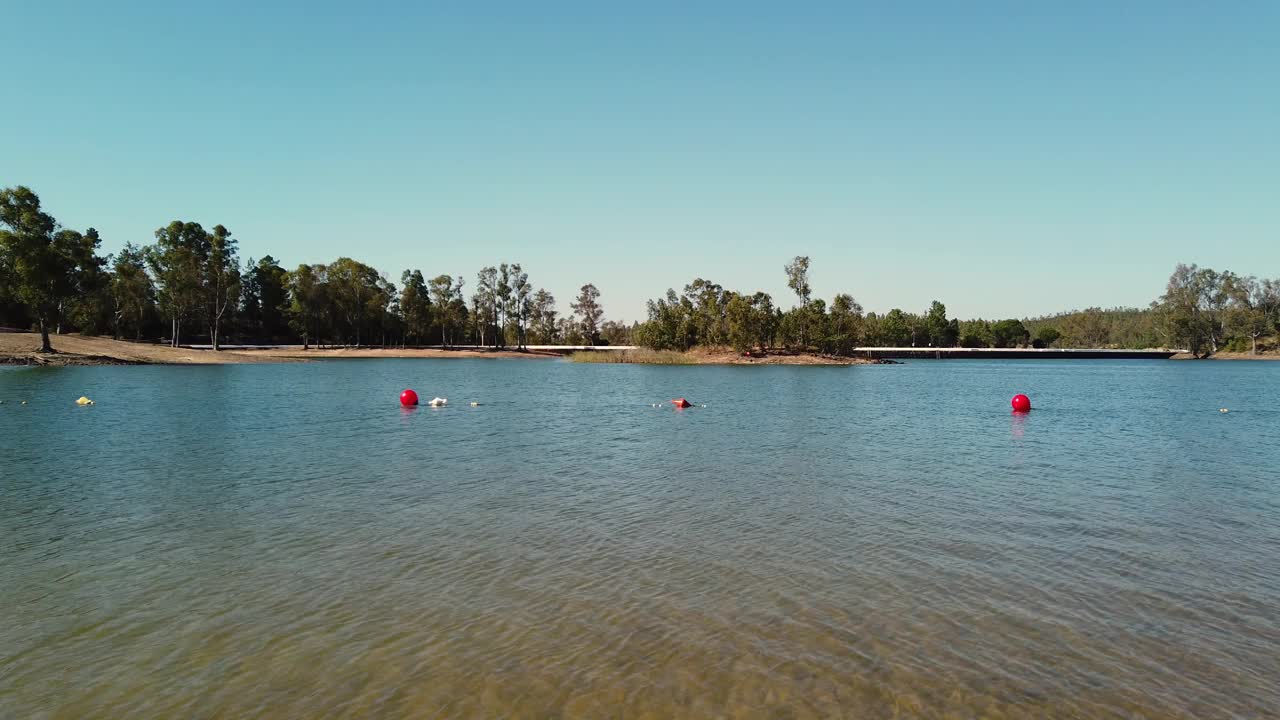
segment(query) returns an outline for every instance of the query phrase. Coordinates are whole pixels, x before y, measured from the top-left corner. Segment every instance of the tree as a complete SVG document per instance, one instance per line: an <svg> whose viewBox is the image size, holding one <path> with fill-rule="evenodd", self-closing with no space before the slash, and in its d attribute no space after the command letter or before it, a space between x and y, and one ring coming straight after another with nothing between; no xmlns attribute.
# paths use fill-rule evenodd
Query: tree
<svg viewBox="0 0 1280 720"><path fill-rule="evenodd" d="M495 325L496 323L495 346L506 346L506 334L508 319L511 313L511 299L512 295L511 278L513 271L518 272L519 266L517 265L513 268L506 263L501 263L498 269L497 283L494 288L494 295L496 300Z"/></svg>
<svg viewBox="0 0 1280 720"><path fill-rule="evenodd" d="M465 314L465 304L463 298L464 279L460 276L455 279L445 273L432 279L429 285L429 292L434 305L441 334L441 344L446 347L450 345L453 330L460 325L460 311Z"/></svg>
<svg viewBox="0 0 1280 720"><path fill-rule="evenodd" d="M302 337L304 349L309 349L311 337L321 338L320 333L321 322L328 304L327 267L324 265L312 265L302 264L288 276L288 282L290 298L290 325Z"/></svg>
<svg viewBox="0 0 1280 720"><path fill-rule="evenodd" d="M508 317L514 321L515 341L518 348L523 348L526 343L526 327L531 309L531 299L532 287L526 274L519 263L511 265L508 281L511 289L508 313Z"/></svg>
<svg viewBox="0 0 1280 720"><path fill-rule="evenodd" d="M958 339L958 323L948 322L945 304L934 299L924 319L924 330L927 337L928 344L934 347L953 347Z"/></svg>
<svg viewBox="0 0 1280 720"><path fill-rule="evenodd" d="M415 344L421 344L430 332L434 314L429 290L421 270L405 270L401 278L402 287L399 303L399 309L404 321L404 330L407 338L412 338ZM446 281L451 282L446 275Z"/></svg>
<svg viewBox="0 0 1280 720"><path fill-rule="evenodd" d="M113 304L113 324L115 338L120 340L126 321L131 322L135 340L140 340L145 319L149 313L153 311L155 303L155 287L146 270L146 256L142 249L131 243L127 243L115 257L111 275L110 288Z"/></svg>
<svg viewBox="0 0 1280 720"><path fill-rule="evenodd" d="M825 343L828 352L838 355L850 356L861 341L863 324L863 308L850 294L839 294L833 299L828 320L828 330Z"/></svg>
<svg viewBox="0 0 1280 720"><path fill-rule="evenodd" d="M545 344L554 344L556 340L557 314L555 297L545 289L540 289L532 296L530 312L530 326L538 343Z"/></svg>
<svg viewBox="0 0 1280 720"><path fill-rule="evenodd" d="M85 273L102 267L95 253L98 242L96 230L85 235L69 230L59 230L53 217L42 211L38 196L24 185L0 190L0 226L0 254L14 285L13 295L27 307L38 323L41 335L41 352L53 352L49 337L49 328L63 303L80 290L80 281Z"/></svg>
<svg viewBox="0 0 1280 720"><path fill-rule="evenodd" d="M1213 310L1218 292L1218 274L1212 270L1202 269L1195 265L1178 264L1168 280L1165 293L1153 304L1161 319L1161 324L1170 344L1183 346L1196 357L1201 356L1207 345L1216 350L1215 320Z"/></svg>
<svg viewBox="0 0 1280 720"><path fill-rule="evenodd" d="M242 293L241 314L247 331L254 336L274 340L288 329L287 316L289 307L288 286L288 272L278 264L272 256L266 255L255 263L252 259L248 261L242 282Z"/></svg>
<svg viewBox="0 0 1280 720"><path fill-rule="evenodd" d="M731 293L725 308L726 319L728 327L728 337L731 345L737 352L746 352L752 349L756 341L756 334L752 326L753 318L753 309L748 299L737 293Z"/></svg>
<svg viewBox="0 0 1280 720"><path fill-rule="evenodd" d="M582 286L576 302L571 303L571 307L578 318L581 332L588 345L596 345L599 339L599 328L603 315L603 310L598 301L601 294L593 284L589 283Z"/></svg>
<svg viewBox="0 0 1280 720"><path fill-rule="evenodd" d="M992 346L993 342L992 324L985 320L979 319L965 322L960 326L959 343L962 348L982 348Z"/></svg>
<svg viewBox="0 0 1280 720"><path fill-rule="evenodd" d="M799 301L800 314L789 317L784 317L783 324L784 334L797 340L802 347L808 347L810 338L809 333L811 323L805 311L810 305L811 288L808 275L810 264L809 256L796 256L792 261L784 266L784 271L787 277L787 285L796 295Z"/></svg>
<svg viewBox="0 0 1280 720"><path fill-rule="evenodd" d="M496 267L488 266L481 269L477 275L477 289L473 297L473 312L481 345L486 345L487 330L492 326L496 328L499 319L497 310L498 298L498 271ZM495 334L494 348L498 342Z"/></svg>
<svg viewBox="0 0 1280 720"><path fill-rule="evenodd" d="M105 269L110 259L96 254L101 242L97 229L89 228L81 235L72 231L71 242L77 268L74 279L74 292L60 304L58 330L61 334L63 322L68 322L82 334L100 334L109 330L112 326L110 283L110 273Z"/></svg>
<svg viewBox="0 0 1280 720"><path fill-rule="evenodd" d="M241 276L237 254L237 242L223 225L219 224L208 234L206 250L200 279L202 294L212 348L215 352L220 349L220 332L223 321L229 311L234 309L240 294Z"/></svg>
<svg viewBox="0 0 1280 720"><path fill-rule="evenodd" d="M1033 342L1033 346L1039 348L1046 348L1050 347L1061 337L1061 333L1055 328L1051 326L1044 326L1036 331L1035 338Z"/></svg>
<svg viewBox="0 0 1280 720"><path fill-rule="evenodd" d="M808 275L811 259L807 256L796 256L791 263L784 266L784 270L787 276L787 285L796 294L801 306L807 306L810 301L811 288Z"/></svg>
<svg viewBox="0 0 1280 720"><path fill-rule="evenodd" d="M692 322L696 345L722 345L728 340L728 332L726 314L726 306L732 293L725 291L722 286L702 278L698 278L684 287L684 296L693 308Z"/></svg>
<svg viewBox="0 0 1280 720"><path fill-rule="evenodd" d="M1255 277L1242 277L1231 275L1227 281L1226 293L1231 299L1231 305L1227 312L1226 323L1230 330L1251 339L1251 354L1258 354L1258 339L1277 330L1276 319L1280 312L1280 281L1272 280L1260 281Z"/></svg>
<svg viewBox="0 0 1280 720"><path fill-rule="evenodd" d="M889 347L907 347L911 340L911 328L909 316L900 309L894 308L881 319L879 325L880 342Z"/></svg>
<svg viewBox="0 0 1280 720"><path fill-rule="evenodd" d="M993 341L993 346L999 348L1011 348L1026 344L1029 340L1030 334L1020 320L1012 319L1006 319L992 325L991 330Z"/></svg>
<svg viewBox="0 0 1280 720"><path fill-rule="evenodd" d="M207 259L207 234L199 223L174 220L168 225L155 231L156 243L146 249L147 261L157 283L159 305L171 321L170 346L177 347L180 342L182 322L200 305L201 295L202 270Z"/></svg>
<svg viewBox="0 0 1280 720"><path fill-rule="evenodd" d="M385 296L383 280L374 268L347 257L340 257L328 266L327 279L330 301L343 325L340 329L348 341L353 340L357 347L362 344L366 332L375 322L380 324L382 311L391 300Z"/></svg>

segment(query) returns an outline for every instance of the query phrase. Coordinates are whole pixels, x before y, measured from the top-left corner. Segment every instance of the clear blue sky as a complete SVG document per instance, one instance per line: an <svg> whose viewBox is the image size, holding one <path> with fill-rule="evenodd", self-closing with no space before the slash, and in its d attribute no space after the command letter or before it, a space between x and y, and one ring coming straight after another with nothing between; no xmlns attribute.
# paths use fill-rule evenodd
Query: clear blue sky
<svg viewBox="0 0 1280 720"><path fill-rule="evenodd" d="M1029 2L777 3L719 2L305 3L61 2L44 0L4 5L5 93L0 102L0 185L30 184L65 226L99 228L109 252L126 242L149 243L155 228L175 218L227 225L240 240L242 257L271 254L288 267L351 255L397 278L404 268L473 276L481 265L518 260L565 305L581 283L596 282L609 317L642 320L644 300L700 275L735 289L768 291L789 307L782 266L792 255L810 254L815 293L851 292L870 310L922 310L936 297L959 317L1031 315L1091 305L1146 305L1179 260L1271 277L1280 270L1280 2Z"/></svg>

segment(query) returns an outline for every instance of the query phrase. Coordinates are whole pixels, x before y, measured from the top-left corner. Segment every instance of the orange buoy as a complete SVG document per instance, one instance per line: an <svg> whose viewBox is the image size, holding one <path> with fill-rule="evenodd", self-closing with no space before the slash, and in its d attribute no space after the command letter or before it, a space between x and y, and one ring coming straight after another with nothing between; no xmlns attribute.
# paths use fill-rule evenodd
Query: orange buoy
<svg viewBox="0 0 1280 720"><path fill-rule="evenodd" d="M692 404L682 397L671 401L674 407L679 408L686 408L691 407Z"/></svg>

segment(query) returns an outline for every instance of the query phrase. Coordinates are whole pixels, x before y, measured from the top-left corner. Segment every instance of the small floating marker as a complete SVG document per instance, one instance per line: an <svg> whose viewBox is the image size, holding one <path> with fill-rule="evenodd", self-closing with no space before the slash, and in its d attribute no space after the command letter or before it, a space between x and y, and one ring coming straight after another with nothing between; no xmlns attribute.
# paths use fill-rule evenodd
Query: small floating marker
<svg viewBox="0 0 1280 720"><path fill-rule="evenodd" d="M476 407L480 406L480 402L473 401L469 403L471 407Z"/></svg>
<svg viewBox="0 0 1280 720"><path fill-rule="evenodd" d="M1014 413L1027 413L1032 409L1030 399L1024 394L1017 394L1011 399L1011 404Z"/></svg>
<svg viewBox="0 0 1280 720"><path fill-rule="evenodd" d="M82 406L88 406L96 404L90 399L85 396L81 396L80 398L76 400L76 404Z"/></svg>
<svg viewBox="0 0 1280 720"><path fill-rule="evenodd" d="M28 404L28 401L24 400L22 400L20 404L24 406Z"/></svg>
<svg viewBox="0 0 1280 720"><path fill-rule="evenodd" d="M419 401L417 393L411 389L405 389L400 395L399 397L401 405L405 407L410 407L418 405Z"/></svg>
<svg viewBox="0 0 1280 720"><path fill-rule="evenodd" d="M1225 408L1220 408L1219 411L1221 413L1228 413L1229 411L1229 409L1224 407Z"/></svg>
<svg viewBox="0 0 1280 720"><path fill-rule="evenodd" d="M678 398L671 401L674 407L681 409L691 407L692 404L684 398Z"/></svg>
<svg viewBox="0 0 1280 720"><path fill-rule="evenodd" d="M427 403L430 407L442 407L447 405L448 400L444 398L436 397Z"/></svg>

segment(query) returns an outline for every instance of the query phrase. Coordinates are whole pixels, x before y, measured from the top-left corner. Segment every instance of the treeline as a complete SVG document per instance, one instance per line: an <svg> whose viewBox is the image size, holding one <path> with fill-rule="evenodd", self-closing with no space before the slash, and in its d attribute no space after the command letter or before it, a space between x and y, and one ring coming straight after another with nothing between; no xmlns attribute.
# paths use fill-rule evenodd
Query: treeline
<svg viewBox="0 0 1280 720"><path fill-rule="evenodd" d="M300 343L304 345L477 345L520 348L532 344L638 344L661 350L685 350L701 346L730 346L742 352L778 350L846 355L863 346L924 347L990 347L1185 348L1199 355L1222 350L1258 352L1280 329L1280 282L1185 265L1176 266L1164 293L1147 308L1090 309L1031 319L949 319L945 305L935 300L922 314L893 309L883 314L869 313L848 293L837 294L829 304L811 294L808 257L798 256L783 268L796 305L784 310L765 292L735 292L702 277L647 303L648 321L630 326L605 320L597 287L583 284L568 316L559 315L552 293L535 287L519 262L482 267L468 296L464 277L445 274L429 277L417 269L404 270L397 285L373 267L348 257L287 270L270 255L240 263L237 238L225 227L177 220L156 230L150 245L127 244L117 255L100 256L101 237L92 227L83 232L60 227L29 188L0 189L0 326L39 329L47 351L50 333L69 331L136 339L163 339L173 344L206 340L216 348L229 337L238 343Z"/></svg>
<svg viewBox="0 0 1280 720"><path fill-rule="evenodd" d="M206 339L216 349L230 337L236 342L362 345L440 344L522 348L530 344L597 344L629 341L630 328L604 320L599 291L592 283L583 285L568 317L559 314L552 293L535 287L519 262L481 268L469 298L464 277L444 274L429 278L418 269L404 270L398 286L377 269L346 256L327 264L305 264L288 271L270 255L240 263L238 241L223 224L208 229L196 222L174 221L156 230L152 245L127 244L117 255L99 255L101 237L92 227L83 233L60 227L28 187L0 189L0 326L39 329L44 350L51 351L49 334L71 331L139 340L162 338L174 345Z"/></svg>
<svg viewBox="0 0 1280 720"><path fill-rule="evenodd" d="M935 300L926 312L918 315L895 309L883 314L869 313L848 293L837 294L828 305L822 298L813 298L809 278L810 258L800 255L784 266L788 287L795 293L797 304L787 311L777 307L769 294L763 292L745 293L726 289L706 279L697 278L683 288L682 294L670 288L664 297L648 301L648 320L634 329L635 342L659 350L685 350L700 346L730 346L741 352L783 350L848 356L861 346L924 347L1015 347L1036 343L1052 343L1059 338L1034 339L1021 321L1012 319L990 322L985 320L963 321L948 317L945 305Z"/></svg>
<svg viewBox="0 0 1280 720"><path fill-rule="evenodd" d="M1265 280L1183 265L1176 267L1165 293L1147 309L1119 308L1107 310L1096 308L1033 319L963 320L948 318L945 304L936 300L920 315L895 308L884 314L868 313L850 294L837 294L829 305L811 296L808 257L800 256L784 266L788 286L796 295L796 306L787 310L776 307L770 294L733 291L699 277L678 292L670 288L664 297L648 301L648 321L633 329L634 342L659 350L687 350L694 347L731 346L740 352L782 350L846 355L863 346L1001 348L1140 348L1163 347L1189 349L1197 355L1222 350L1258 352L1263 339L1280 332L1280 280Z"/></svg>

